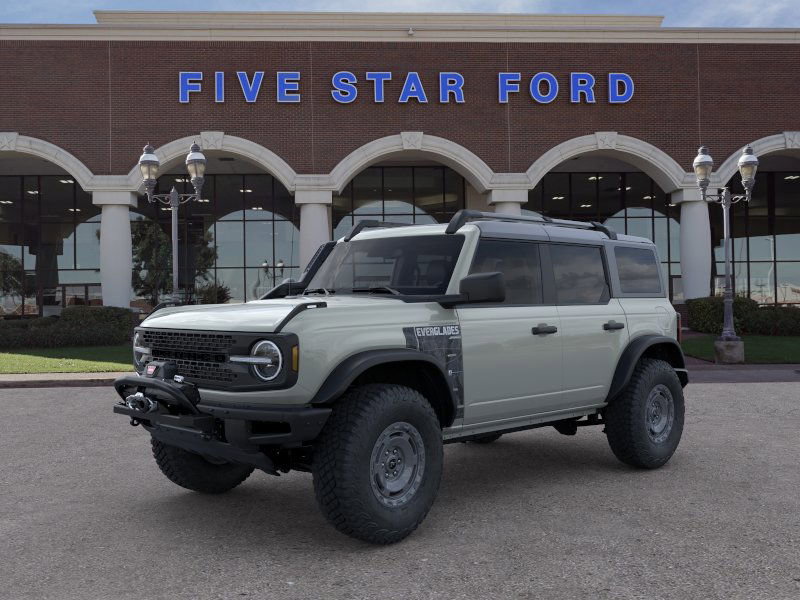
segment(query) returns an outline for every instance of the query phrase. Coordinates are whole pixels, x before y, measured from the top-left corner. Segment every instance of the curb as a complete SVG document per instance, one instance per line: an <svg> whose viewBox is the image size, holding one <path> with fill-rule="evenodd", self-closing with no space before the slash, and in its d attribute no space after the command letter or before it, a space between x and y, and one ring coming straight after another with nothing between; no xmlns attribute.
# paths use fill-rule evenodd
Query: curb
<svg viewBox="0 0 800 600"><path fill-rule="evenodd" d="M50 378L28 379L4 379L0 375L0 389L50 388L71 387L97 387L110 386L121 375L117 373L110 375L99 373L94 377L59 379Z"/></svg>

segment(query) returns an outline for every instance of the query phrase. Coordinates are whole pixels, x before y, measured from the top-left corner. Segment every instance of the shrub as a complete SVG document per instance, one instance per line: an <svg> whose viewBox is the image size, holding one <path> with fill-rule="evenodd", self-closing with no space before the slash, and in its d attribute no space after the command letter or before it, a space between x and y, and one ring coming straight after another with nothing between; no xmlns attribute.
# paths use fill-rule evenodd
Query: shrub
<svg viewBox="0 0 800 600"><path fill-rule="evenodd" d="M76 306L63 309L60 318L55 316L26 320L0 321L0 349L35 347L49 347L111 345L120 344L130 340L134 323L132 311L124 308Z"/></svg>
<svg viewBox="0 0 800 600"><path fill-rule="evenodd" d="M800 309L793 307L761 307L753 300L742 297L735 297L733 309L734 315L734 326L738 334L763 335L800 335ZM688 327L695 331L703 333L720 334L722 330L724 311L723 299L718 297L687 300L688 318Z"/></svg>
<svg viewBox="0 0 800 600"><path fill-rule="evenodd" d="M196 299L198 304L223 304L229 302L231 298L230 289L229 287L223 284L218 284L211 283L198 287L196 290Z"/></svg>

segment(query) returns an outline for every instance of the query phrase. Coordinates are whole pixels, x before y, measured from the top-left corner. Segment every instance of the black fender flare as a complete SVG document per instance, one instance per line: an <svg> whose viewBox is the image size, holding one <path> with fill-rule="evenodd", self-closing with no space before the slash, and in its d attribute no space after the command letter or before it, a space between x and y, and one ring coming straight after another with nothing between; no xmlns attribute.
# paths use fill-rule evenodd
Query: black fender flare
<svg viewBox="0 0 800 600"><path fill-rule="evenodd" d="M623 352L618 362L606 400L607 404L612 401L624 390L631 378L638 362L647 350L655 346L665 346L670 358L669 362L674 367L683 387L688 383L688 375L685 364L685 358L681 346L674 338L656 335L644 335L631 340Z"/></svg>
<svg viewBox="0 0 800 600"><path fill-rule="evenodd" d="M443 388L447 390L449 404L448 411L451 416L450 421L456 414L459 402L458 398L449 384L444 365L434 357L414 349L396 348L389 349L378 349L361 352L350 356L337 365L328 376L310 402L314 406L328 406L345 393L355 380L369 369L383 364L403 362L422 362L430 365L436 369L441 376L443 384ZM428 399L435 402L435 397Z"/></svg>

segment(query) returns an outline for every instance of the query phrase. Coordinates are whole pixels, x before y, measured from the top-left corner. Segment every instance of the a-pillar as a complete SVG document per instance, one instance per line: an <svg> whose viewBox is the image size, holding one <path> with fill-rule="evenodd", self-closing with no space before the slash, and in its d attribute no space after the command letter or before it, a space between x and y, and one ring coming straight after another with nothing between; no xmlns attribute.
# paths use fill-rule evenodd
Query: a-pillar
<svg viewBox="0 0 800 600"><path fill-rule="evenodd" d="M137 207L137 195L128 191L93 191L93 204L101 206L100 257L101 285L103 305L129 308L132 295L131 281L132 261L132 245L129 207Z"/></svg>
<svg viewBox="0 0 800 600"><path fill-rule="evenodd" d="M295 190L295 203L300 206L300 268L304 269L319 247L326 242L331 240L330 207L332 202L332 190Z"/></svg>
<svg viewBox="0 0 800 600"><path fill-rule="evenodd" d="M488 195L488 204L493 207L495 212L518 216L521 215L521 206L528 201L528 189L491 189Z"/></svg>
<svg viewBox="0 0 800 600"><path fill-rule="evenodd" d="M680 205L680 239L681 277L683 293L685 299L708 297L710 293L711 267L711 237L708 204L701 199L700 189L695 188L687 188L671 192L671 202Z"/></svg>

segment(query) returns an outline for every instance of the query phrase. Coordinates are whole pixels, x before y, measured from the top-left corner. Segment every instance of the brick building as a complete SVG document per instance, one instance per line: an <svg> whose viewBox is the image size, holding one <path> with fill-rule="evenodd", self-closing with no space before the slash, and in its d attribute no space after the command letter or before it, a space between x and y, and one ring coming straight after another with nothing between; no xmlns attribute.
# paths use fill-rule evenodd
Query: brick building
<svg viewBox="0 0 800 600"><path fill-rule="evenodd" d="M701 202L690 164L700 144L709 146L716 162L712 185L741 190L735 165L743 145L751 143L761 162L752 203L737 205L733 215L735 291L767 304L800 303L800 91L798 30L662 28L660 17L428 14L98 12L92 25L0 25L0 314L54 314L68 304L87 303L147 307L168 289L169 210L144 200L137 161L145 142L153 145L161 161L160 190L190 191L183 158L194 140L209 158L203 200L180 210L180 286L194 296L216 284L228 290L233 302L256 298L280 279L298 274L316 247L365 217L416 223L442 222L464 207L602 221L622 232L649 237L657 243L673 303L718 292L722 284L721 210Z"/></svg>

